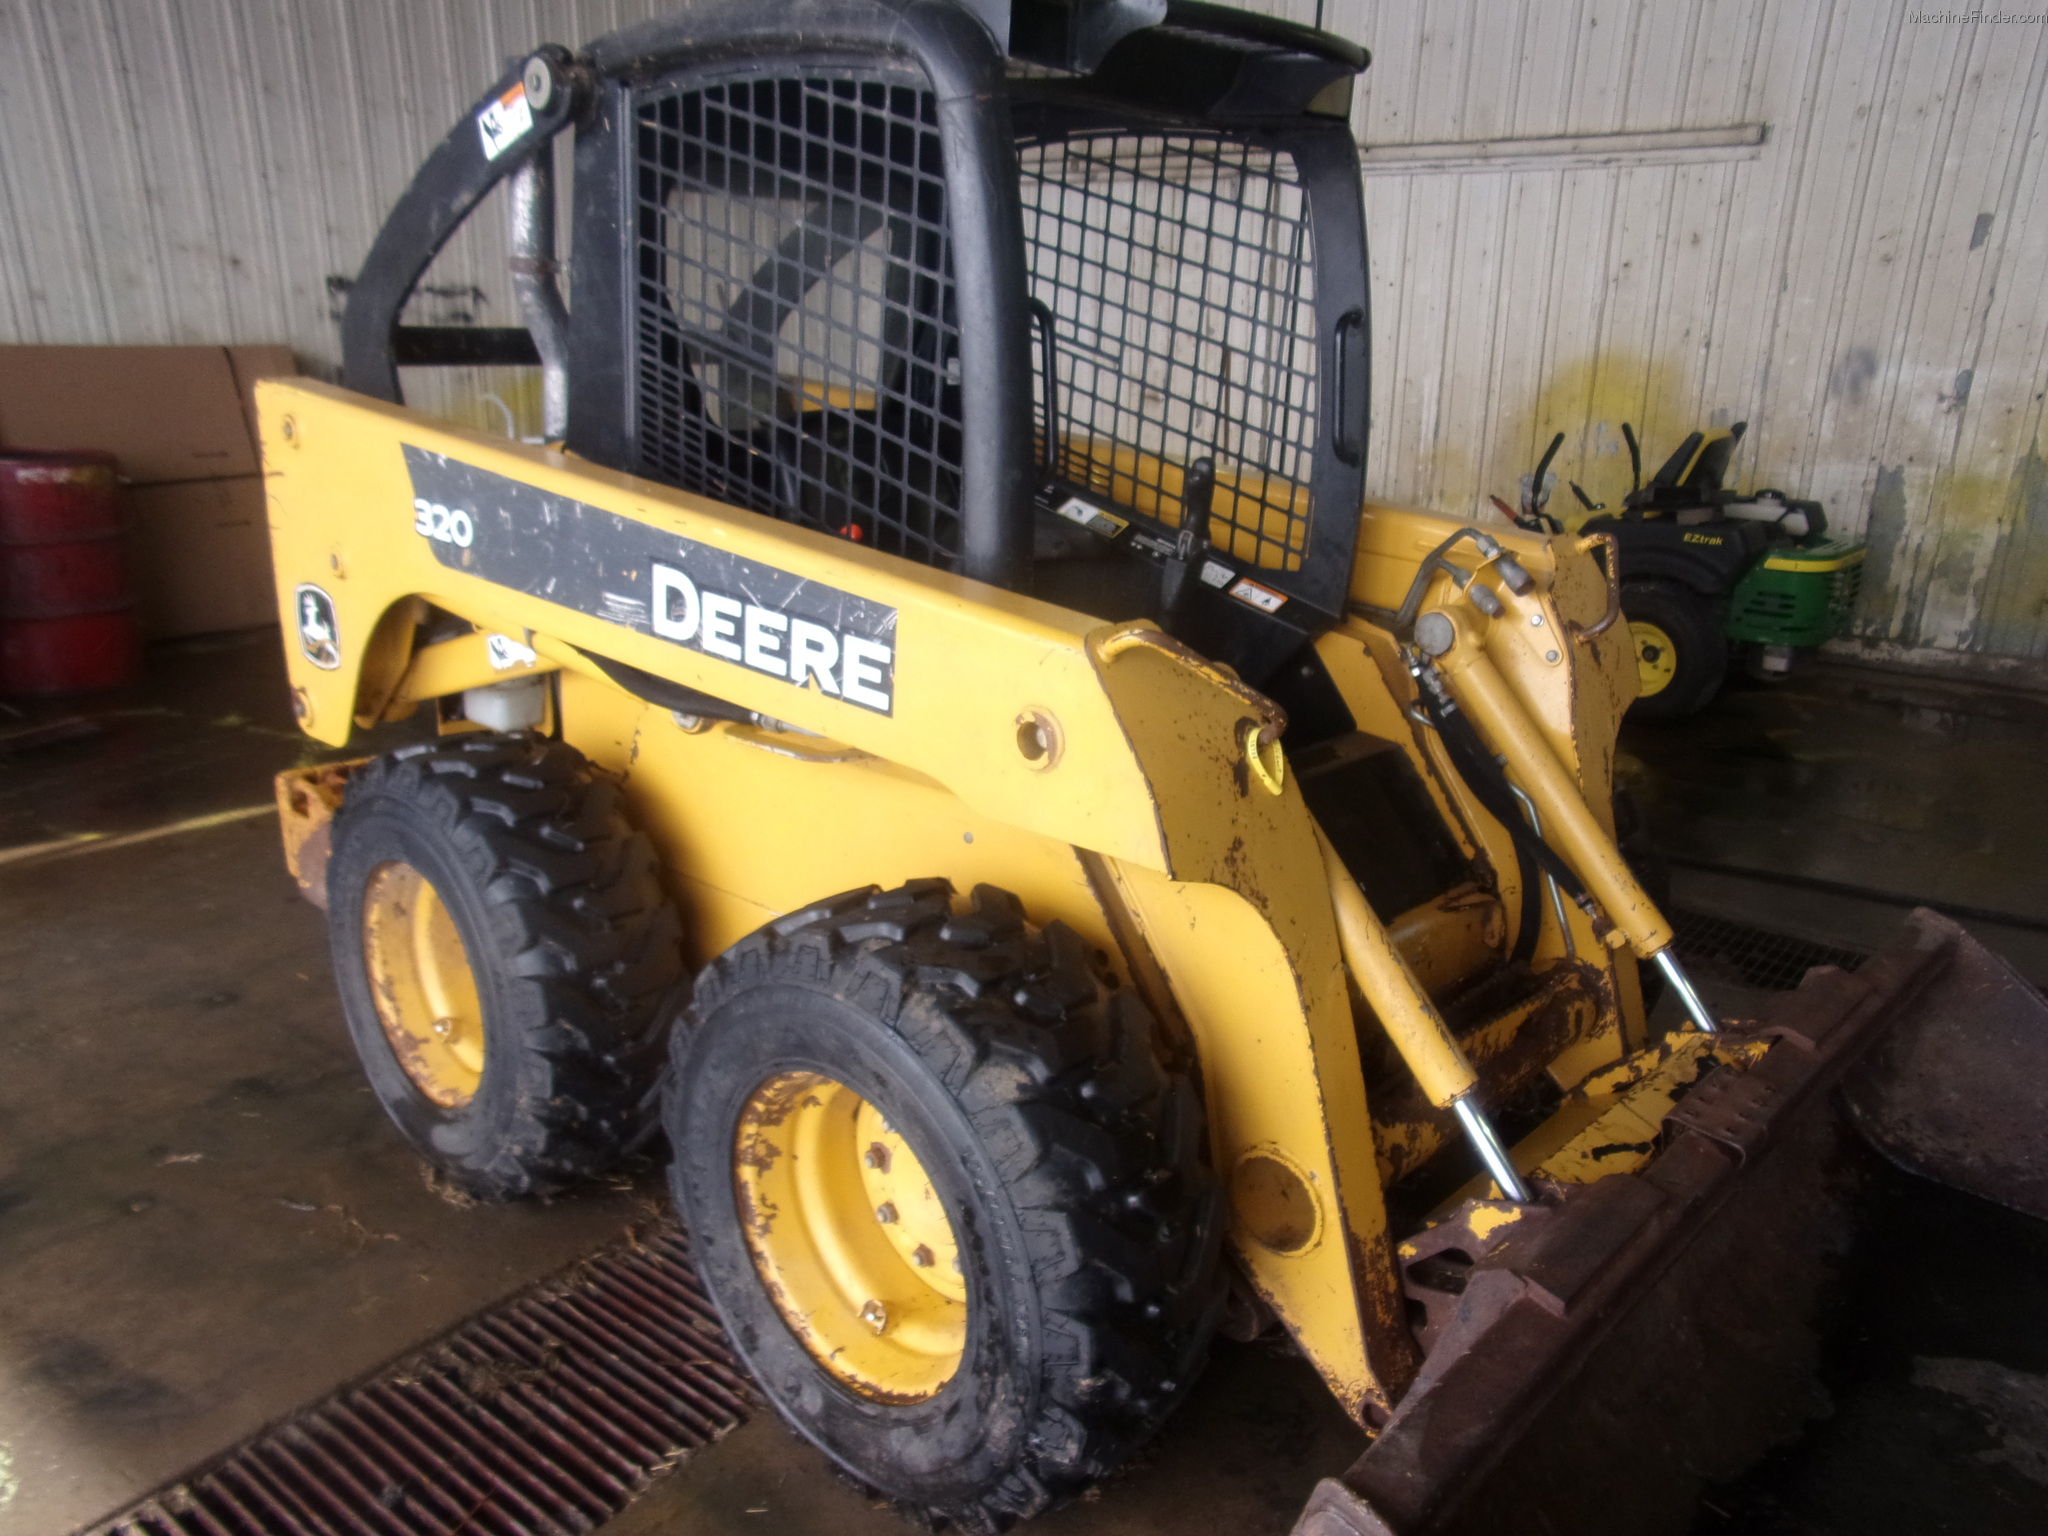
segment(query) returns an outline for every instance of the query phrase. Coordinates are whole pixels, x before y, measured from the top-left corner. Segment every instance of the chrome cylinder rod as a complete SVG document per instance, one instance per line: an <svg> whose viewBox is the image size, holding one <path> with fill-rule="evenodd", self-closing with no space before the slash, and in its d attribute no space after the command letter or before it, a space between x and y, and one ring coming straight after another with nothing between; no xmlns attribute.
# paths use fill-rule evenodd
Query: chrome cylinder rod
<svg viewBox="0 0 2048 1536"><path fill-rule="evenodd" d="M1528 1204L1532 1198L1506 1153L1489 1121L1470 1094L1453 1100L1453 1107L1467 1135L1505 1197L1516 1204Z"/></svg>
<svg viewBox="0 0 2048 1536"><path fill-rule="evenodd" d="M1701 1033L1711 1035L1718 1034L1721 1028L1693 986L1670 946L1655 953L1653 959L1679 998L1688 1016Z"/></svg>

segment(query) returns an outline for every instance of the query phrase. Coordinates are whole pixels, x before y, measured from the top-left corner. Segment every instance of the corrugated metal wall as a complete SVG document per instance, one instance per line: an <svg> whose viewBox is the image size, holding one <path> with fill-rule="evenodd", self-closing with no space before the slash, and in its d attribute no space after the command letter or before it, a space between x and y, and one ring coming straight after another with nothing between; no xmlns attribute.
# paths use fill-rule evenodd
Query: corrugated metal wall
<svg viewBox="0 0 2048 1536"><path fill-rule="evenodd" d="M1374 52L1355 122L1365 144L1444 146L1367 173L1376 335L1372 485L1379 494L1467 510L1493 492L1510 501L1553 431L1567 432L1555 509L1573 504L1565 479L1612 503L1629 487L1620 421L1635 422L1653 465L1692 427L1749 420L1739 476L1824 500L1840 526L1868 529L1873 548L1862 613L1865 633L1899 642L2048 658L2048 469L2039 443L2048 360L2048 199L2043 190L2048 26L1914 22L1919 0L1659 0L1433 0L1425 5L1329 0L1324 21ZM1640 135L1633 148L1502 145L1530 156L1480 170L1434 170L1474 142L1562 135ZM1762 147L1694 150L1675 131L1767 124ZM1310 21L1313 3L1271 8Z"/></svg>
<svg viewBox="0 0 2048 1536"><path fill-rule="evenodd" d="M2048 658L2048 466L2038 442L2048 371L2048 198L2041 189L2048 27L1915 21L1916 4L1863 0L1326 0L1322 19L1374 51L1356 122L1367 145L1376 335L1372 484L1377 494L1469 511L1493 492L1510 499L1553 430L1569 434L1556 469L1609 502L1627 488L1619 422L1634 421L1655 460L1691 427L1750 421L1739 476L1825 499L1838 523L1872 535L1864 629L1903 643ZM578 42L666 6L648 0L0 0L0 340L60 342L289 341L313 367L334 364L336 294L419 160L509 56L542 39ZM514 323L494 220L437 263L419 318ZM495 384L531 422L513 378L446 379L438 402L495 426L476 397ZM1279 0L1262 8L1313 21L1315 0ZM1761 146L1710 133L1767 124Z"/></svg>
<svg viewBox="0 0 2048 1536"><path fill-rule="evenodd" d="M578 44L673 6L648 0L0 0L0 341L59 343L289 342L309 370L331 371L339 362L340 285L357 270L385 214L429 151L513 57L546 40ZM435 263L408 318L428 323L516 324L499 221L488 207ZM412 400L497 430L505 416L480 398L488 390L506 397L528 429L537 427L537 389L524 370L418 371L406 379Z"/></svg>

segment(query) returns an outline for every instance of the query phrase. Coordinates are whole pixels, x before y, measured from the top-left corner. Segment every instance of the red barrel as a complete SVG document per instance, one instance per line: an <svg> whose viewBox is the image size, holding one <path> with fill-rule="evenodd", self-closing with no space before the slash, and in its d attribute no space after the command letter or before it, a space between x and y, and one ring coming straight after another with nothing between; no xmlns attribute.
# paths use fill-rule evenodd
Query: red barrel
<svg viewBox="0 0 2048 1536"><path fill-rule="evenodd" d="M0 695L58 695L118 687L135 679L141 658L140 631L128 576L113 456L99 451L0 451Z"/></svg>

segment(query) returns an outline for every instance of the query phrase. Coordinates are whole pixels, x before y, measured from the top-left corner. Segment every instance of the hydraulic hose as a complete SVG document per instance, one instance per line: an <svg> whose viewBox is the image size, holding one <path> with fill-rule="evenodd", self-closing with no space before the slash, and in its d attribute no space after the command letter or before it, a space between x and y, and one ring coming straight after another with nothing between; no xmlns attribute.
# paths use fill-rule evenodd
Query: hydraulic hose
<svg viewBox="0 0 2048 1536"><path fill-rule="evenodd" d="M1579 788L1529 718L1478 640L1466 631L1436 663L1462 710L1512 765L1518 782L1539 807L1544 824L1564 857L1546 845L1536 856L1552 874L1565 869L1572 877L1559 885L1584 907L1591 898L1643 959L1648 959L1672 944L1672 929L1641 888L1588 807Z"/></svg>
<svg viewBox="0 0 2048 1536"><path fill-rule="evenodd" d="M1507 831L1522 868L1520 918L1510 961L1525 965L1533 956L1541 922L1543 876L1585 910L1588 902L1583 885L1564 859L1531 828L1499 761L1485 748L1469 718L1453 699L1432 666L1416 660L1410 667L1418 682L1419 711L1424 723L1436 731L1452 766L1484 810Z"/></svg>
<svg viewBox="0 0 2048 1536"><path fill-rule="evenodd" d="M1671 951L1675 934L1590 811L1576 783L1534 725L1476 637L1452 615L1433 609L1430 618L1443 621L1427 650L1437 659L1418 670L1425 695L1452 696L1502 755L1562 845L1564 857L1544 839L1531 837L1528 851L1589 914L1605 917L1612 927L1601 935L1611 946L1626 942L1639 958L1654 962L1670 981L1693 1023L1704 1033L1718 1033L1719 1025ZM1481 781L1500 769L1483 745L1476 753ZM1488 804L1488 810L1514 834L1522 818L1512 811L1504 818ZM1480 795L1479 780L1467 779Z"/></svg>

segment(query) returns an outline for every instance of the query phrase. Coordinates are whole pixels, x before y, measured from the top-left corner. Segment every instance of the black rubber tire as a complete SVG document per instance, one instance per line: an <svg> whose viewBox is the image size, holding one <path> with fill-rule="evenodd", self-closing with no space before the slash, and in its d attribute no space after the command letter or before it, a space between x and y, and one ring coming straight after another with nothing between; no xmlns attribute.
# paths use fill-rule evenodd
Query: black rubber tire
<svg viewBox="0 0 2048 1536"><path fill-rule="evenodd" d="M1207 1163L1203 1105L1193 1063L1174 1052L1130 989L1103 991L1081 939L1062 923L1030 929L1015 896L984 884L956 914L947 881L926 879L885 893L869 888L825 901L754 933L704 970L675 1041L663 1116L675 1155L671 1178L701 1276L758 1384L800 1431L859 1479L914 1514L985 1534L1049 1509L1093 1485L1158 1428L1200 1369L1222 1305L1220 1191ZM786 1070L816 1071L856 1090L910 1142L954 1221L968 1284L967 1344L959 1370L932 1398L890 1405L853 1392L820 1366L786 1325L757 1275L739 1223L732 1163L740 1111L758 1085Z"/></svg>
<svg viewBox="0 0 2048 1536"><path fill-rule="evenodd" d="M1621 583L1623 622L1653 622L1667 634L1678 652L1673 679L1659 693L1637 698L1626 712L1631 721L1652 722L1675 720L1695 714L1714 698L1725 680L1729 664L1729 644L1721 632L1712 603L1705 596L1677 582L1647 579Z"/></svg>
<svg viewBox="0 0 2048 1536"><path fill-rule="evenodd" d="M616 785L596 776L574 748L533 735L467 734L381 756L354 774L334 823L327 881L330 943L345 1015L373 1091L402 1133L458 1188L489 1201L553 1193L612 1166L645 1125L683 970L677 919L658 882L652 848L625 822ZM391 860L409 863L430 881L450 911L479 986L485 1042L482 1078L467 1104L443 1109L401 1067L376 1013L364 960L361 912L371 873Z"/></svg>

